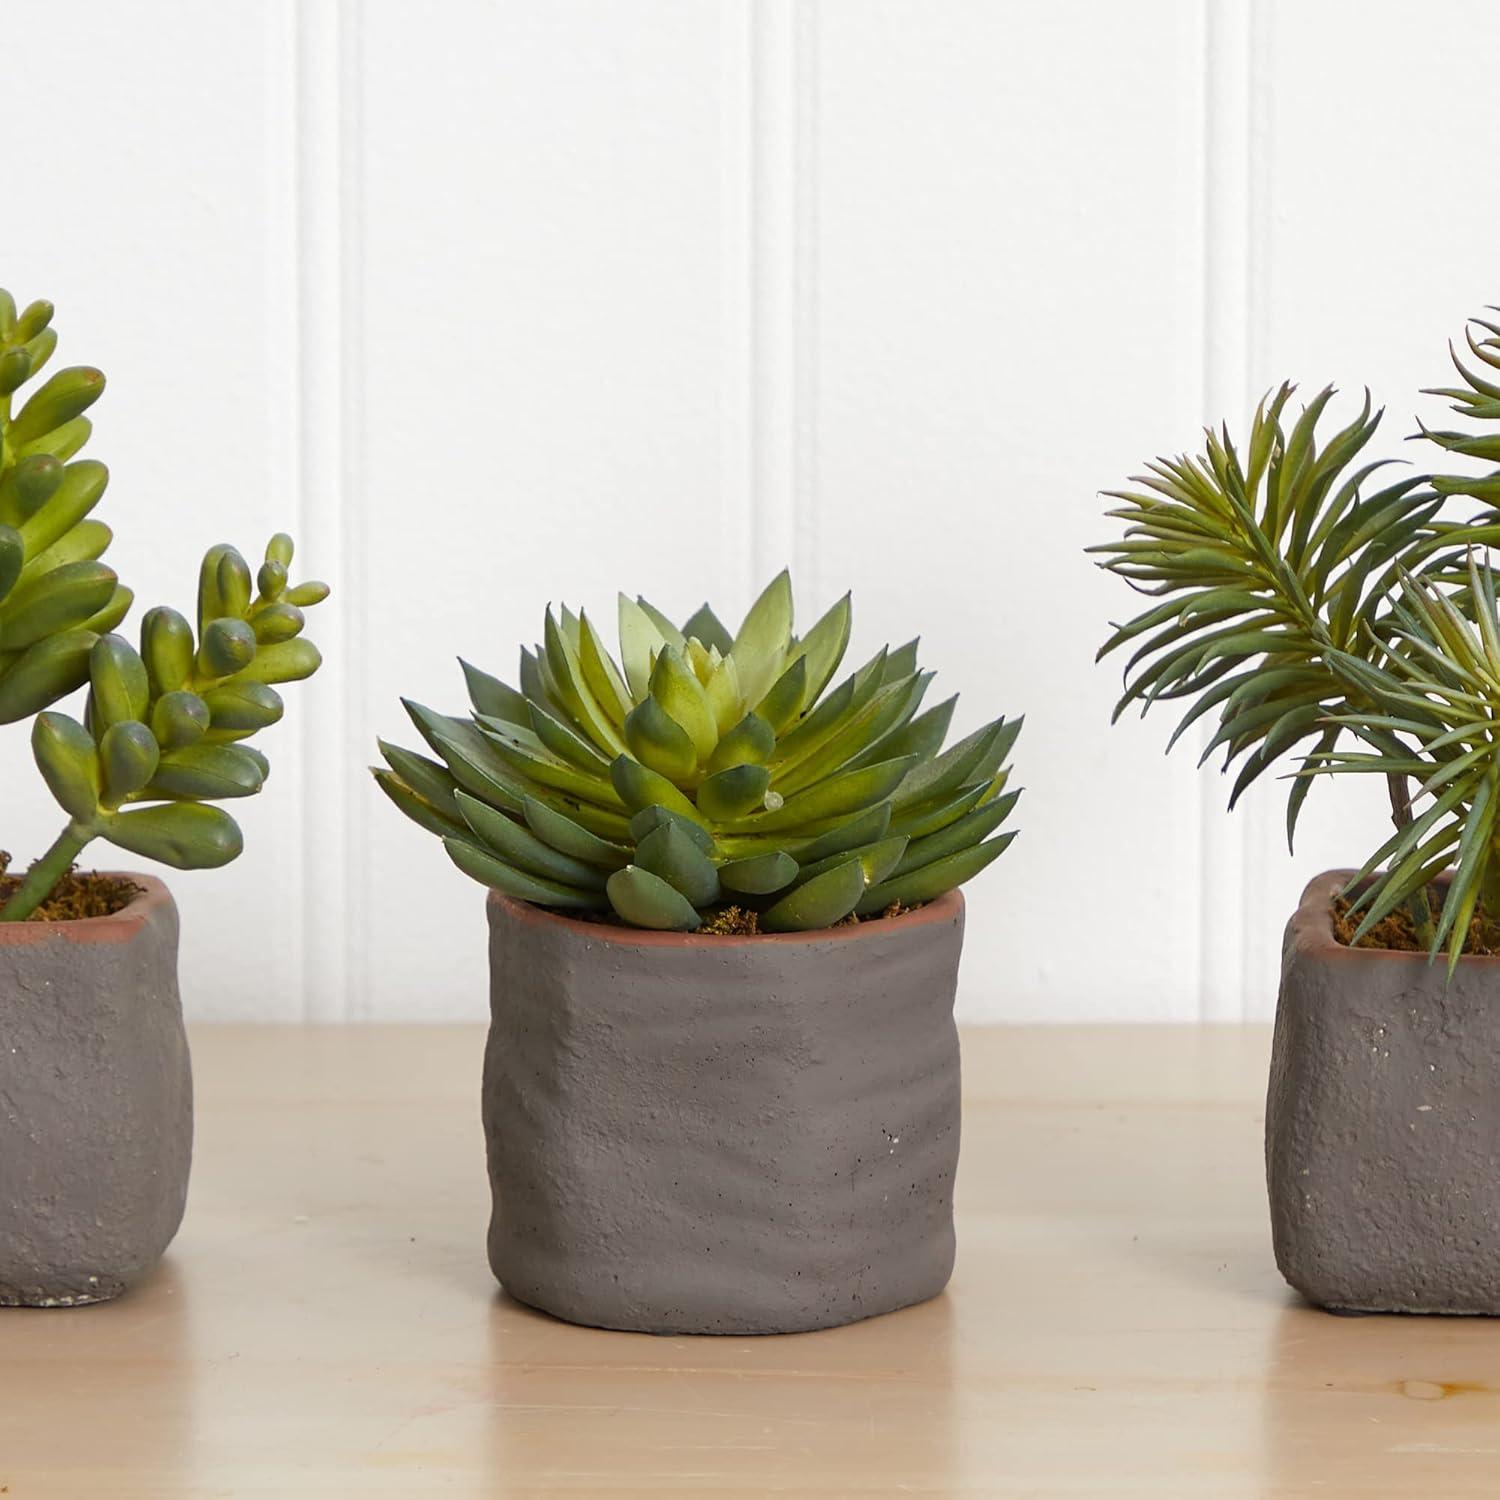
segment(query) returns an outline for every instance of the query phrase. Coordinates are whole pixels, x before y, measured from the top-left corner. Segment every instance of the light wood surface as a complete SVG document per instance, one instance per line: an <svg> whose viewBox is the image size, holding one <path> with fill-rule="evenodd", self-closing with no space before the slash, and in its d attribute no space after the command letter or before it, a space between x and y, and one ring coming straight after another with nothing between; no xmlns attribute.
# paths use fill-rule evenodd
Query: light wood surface
<svg viewBox="0 0 1500 1500"><path fill-rule="evenodd" d="M1273 1269L1263 1200L1260 1130L1268 1035L1264 1029L1000 1029L968 1033L957 1275L937 1302L843 1330L777 1339L665 1339L574 1329L497 1295L483 1257L487 1199L476 1098L482 1036L478 1028L204 1029L195 1032L200 1131L188 1219L162 1270L138 1292L99 1309L0 1312L0 1493L13 1500L42 1496L495 1496L559 1493L1213 1497L1491 1497L1500 1492L1500 1328L1492 1321L1332 1317L1298 1304Z"/></svg>

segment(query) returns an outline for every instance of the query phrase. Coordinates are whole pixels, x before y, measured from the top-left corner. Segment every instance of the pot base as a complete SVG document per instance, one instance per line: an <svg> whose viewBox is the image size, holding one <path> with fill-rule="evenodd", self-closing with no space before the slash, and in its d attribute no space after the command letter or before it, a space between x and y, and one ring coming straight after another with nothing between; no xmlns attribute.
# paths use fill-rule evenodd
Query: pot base
<svg viewBox="0 0 1500 1500"><path fill-rule="evenodd" d="M829 1308L822 1315L812 1314L804 1321L792 1321L780 1312L773 1320L738 1321L724 1318L708 1324L666 1322L647 1314L633 1315L614 1321L590 1308L570 1316L569 1311L526 1298L501 1281L505 1294L517 1303L543 1315L571 1325L614 1332L630 1332L659 1337L768 1337L815 1332L850 1325L891 1314L932 1301L943 1293L951 1276L951 1268L932 1290L888 1306L850 1312L842 1308Z"/></svg>
<svg viewBox="0 0 1500 1500"><path fill-rule="evenodd" d="M0 1287L0 1307L64 1308L98 1304L114 1300L127 1289L124 1283L117 1283L106 1289L95 1289L85 1292L48 1292L44 1289Z"/></svg>

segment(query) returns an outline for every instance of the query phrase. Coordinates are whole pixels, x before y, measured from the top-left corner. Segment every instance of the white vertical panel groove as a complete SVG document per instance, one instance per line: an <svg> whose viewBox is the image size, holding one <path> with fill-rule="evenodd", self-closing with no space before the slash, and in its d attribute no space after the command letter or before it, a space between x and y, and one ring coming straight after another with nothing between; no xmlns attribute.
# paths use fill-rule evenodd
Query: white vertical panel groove
<svg viewBox="0 0 1500 1500"><path fill-rule="evenodd" d="M345 869L341 916L344 941L343 989L345 1010L357 1019L370 1020L368 892L372 877L366 831L372 785L362 769L371 758L371 697L367 667L373 634L370 600L364 581L369 577L369 530L358 522L364 485L365 301L367 239L364 206L364 0L341 0L341 177L339 194L341 265L341 427L343 442L341 461L342 588L345 596L344 739L341 745Z"/></svg>
<svg viewBox="0 0 1500 1500"><path fill-rule="evenodd" d="M1244 352L1248 397L1258 400L1273 377L1266 365L1271 343L1272 291L1270 280L1272 235L1271 126L1272 94L1270 84L1271 0L1250 0L1246 33L1247 115L1246 294ZM1281 928L1288 913L1280 907L1274 873L1285 849L1284 786L1275 785L1268 774L1253 805L1245 807L1243 931L1245 947L1242 1002L1236 1020L1265 1020L1278 986Z"/></svg>
<svg viewBox="0 0 1500 1500"><path fill-rule="evenodd" d="M264 324L265 369L282 373L282 379L267 381L267 479L276 503L277 522L300 534L306 516L300 463L301 387L297 354L301 260L299 199L300 165L298 89L299 26L295 0L281 0L266 12L267 59L266 174L269 223L265 243L264 306L271 311ZM272 852L270 864L281 876L269 894L270 918L278 939L270 959L270 973L278 995L302 1002L306 904L306 870L283 850ZM297 762L297 775L277 777L278 834L301 842L307 815L305 742L295 741L283 753Z"/></svg>
<svg viewBox="0 0 1500 1500"><path fill-rule="evenodd" d="M755 516L759 461L756 433L760 396L757 383L756 247L755 240L756 211L757 43L760 21L757 9L738 0L722 0L722 249L724 270L722 434L723 468L721 503L723 566L721 581L727 606L736 594L742 606L748 603L759 566Z"/></svg>
<svg viewBox="0 0 1500 1500"><path fill-rule="evenodd" d="M305 806L302 853L307 909L302 965L305 1015L312 1021L356 1018L358 959L363 947L357 878L362 876L360 778L353 772L353 740L362 722L360 649L367 636L360 628L360 562L357 529L351 525L358 478L360 232L358 178L358 6L351 0L306 0L297 7L297 97L300 145L297 200L299 257L298 334L300 524L298 577L305 567L333 582L335 597L315 612L313 632L326 656L320 690L298 705L303 726Z"/></svg>
<svg viewBox="0 0 1500 1500"><path fill-rule="evenodd" d="M1255 0L1203 0L1204 66L1202 408L1207 422L1227 418L1233 427L1242 421L1251 393L1254 262L1252 239L1255 218L1252 51ZM1216 773L1220 753L1200 772L1201 868L1199 1006L1203 1021L1242 1020L1250 981L1245 924L1258 862L1250 854L1257 841L1247 832L1248 807L1226 815L1225 806L1232 781ZM1197 739L1205 745L1212 729L1204 727Z"/></svg>
<svg viewBox="0 0 1500 1500"><path fill-rule="evenodd" d="M751 479L753 584L757 587L782 566L792 564L804 595L815 592L817 539L815 498L816 346L815 212L816 194L816 2L810 0L755 0L752 11L751 64Z"/></svg>
<svg viewBox="0 0 1500 1500"><path fill-rule="evenodd" d="M794 527L792 558L805 599L821 601L824 585L820 565L822 559L817 486L819 305L818 265L819 129L818 0L802 0L796 10L794 93L795 250L793 407L795 416Z"/></svg>

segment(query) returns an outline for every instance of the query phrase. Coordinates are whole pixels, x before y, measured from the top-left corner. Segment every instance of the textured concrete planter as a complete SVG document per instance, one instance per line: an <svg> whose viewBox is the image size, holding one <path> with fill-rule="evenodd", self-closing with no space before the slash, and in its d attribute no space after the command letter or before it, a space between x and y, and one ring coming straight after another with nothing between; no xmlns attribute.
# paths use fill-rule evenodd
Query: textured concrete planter
<svg viewBox="0 0 1500 1500"><path fill-rule="evenodd" d="M1287 928L1268 1097L1266 1155L1276 1261L1287 1280L1313 1302L1338 1310L1500 1314L1500 958L1463 957L1449 982L1443 958L1431 965L1423 954L1345 948L1333 936L1330 903L1352 872L1334 870L1312 880Z"/></svg>
<svg viewBox="0 0 1500 1500"><path fill-rule="evenodd" d="M178 913L165 886L150 877L129 875L144 893L113 916L69 922L0 924L0 1305L67 1306L107 1300L135 1284L156 1264L182 1220L193 1135L190 1067L177 984Z"/></svg>
<svg viewBox="0 0 1500 1500"><path fill-rule="evenodd" d="M636 932L562 918L490 895L492 1022L485 1061L483 1107L494 1208L488 1250L495 1275L515 1298L573 1322L661 1333L773 1333L839 1325L929 1299L949 1280L954 1256L952 1198L959 1143L959 1053L952 1013L963 926L963 897L955 892L911 915L854 927L770 937L730 938Z"/></svg>

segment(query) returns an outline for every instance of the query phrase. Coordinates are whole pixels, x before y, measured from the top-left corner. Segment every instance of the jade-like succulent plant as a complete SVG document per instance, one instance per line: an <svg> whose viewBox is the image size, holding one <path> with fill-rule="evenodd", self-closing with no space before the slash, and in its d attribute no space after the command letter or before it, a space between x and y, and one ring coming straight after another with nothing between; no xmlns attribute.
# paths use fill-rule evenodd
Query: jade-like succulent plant
<svg viewBox="0 0 1500 1500"><path fill-rule="evenodd" d="M91 424L84 414L104 391L104 377L96 368L74 367L57 371L21 403L20 389L48 364L57 344L52 304L38 300L18 314L11 294L0 289L0 724L25 719L87 681L89 654L98 635L114 628L127 614L133 598L110 567L99 561L113 537L109 526L89 517L105 491L108 475L103 463L74 459L91 434Z"/></svg>
<svg viewBox="0 0 1500 1500"><path fill-rule="evenodd" d="M679 628L643 599L619 598L619 665L586 614L547 609L543 644L521 652L518 688L463 662L473 713L466 719L404 705L437 761L382 741L377 782L403 812L442 839L455 865L483 884L542 907L612 914L633 927L689 931L720 905L748 907L766 932L812 929L932 900L986 868L1015 835L996 832L1016 802L1004 764L1022 721L997 719L943 751L955 700L918 712L932 675L917 668L917 643L882 651L829 692L849 640L851 609L846 595L799 639L793 633L792 587L785 571L763 591L732 638L706 604Z"/></svg>
<svg viewBox="0 0 1500 1500"><path fill-rule="evenodd" d="M1362 458L1381 420L1367 401L1357 418L1320 445L1316 431L1333 392L1324 390L1291 424L1283 421L1292 387L1284 385L1258 408L1242 455L1225 432L1208 431L1203 454L1158 460L1125 491L1112 492L1125 535L1090 550L1151 601L1143 611L1115 628L1098 655L1131 648L1117 713L1171 699L1187 701L1173 741L1199 720L1212 725L1202 759L1222 749L1226 767L1239 762L1230 805L1264 772L1293 754L1299 758L1286 808L1289 843L1312 778L1332 772L1376 773L1386 778L1396 832L1373 855L1346 891L1361 919L1354 940L1404 904L1417 934L1434 954L1446 941L1451 965L1460 956L1476 914L1488 947L1500 948L1500 637L1489 557L1500 536L1500 472L1450 475L1409 472L1376 488L1370 481L1386 464ZM1500 422L1500 324L1477 318L1466 339L1475 366L1452 354L1463 385L1436 391L1466 418ZM1419 434L1442 449L1475 459L1500 461L1500 436L1481 431L1429 431ZM1437 920L1432 916L1428 884L1452 862L1453 872ZM1474 514L1452 517L1448 502L1466 498L1485 507Z"/></svg>
<svg viewBox="0 0 1500 1500"><path fill-rule="evenodd" d="M139 652L113 630L130 608L132 595L98 559L111 541L110 528L89 515L104 493L108 473L99 462L71 461L91 432L84 412L103 391L103 376L89 368L67 369L53 376L13 414L15 391L45 364L56 342L49 303L34 303L18 316L9 293L0 296L0 723L36 715L32 737L35 760L69 824L0 909L0 921L19 921L34 913L85 846L96 837L178 868L219 867L241 852L241 830L214 801L257 793L269 772L266 758L242 741L281 718L283 703L272 685L310 676L321 663L317 649L301 636L305 609L328 595L324 583L288 584L293 542L282 534L272 539L257 578L232 546L214 546L205 557L199 580L197 629L171 608L155 607L142 619ZM46 707L86 683L90 687L83 722Z"/></svg>

